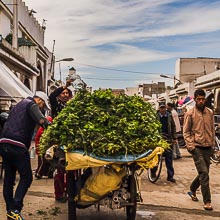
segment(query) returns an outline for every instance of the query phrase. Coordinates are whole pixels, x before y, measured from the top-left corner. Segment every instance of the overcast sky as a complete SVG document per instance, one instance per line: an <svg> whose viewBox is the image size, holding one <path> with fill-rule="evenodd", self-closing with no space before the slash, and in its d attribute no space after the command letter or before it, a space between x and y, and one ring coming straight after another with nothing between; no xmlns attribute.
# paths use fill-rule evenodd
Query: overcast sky
<svg viewBox="0 0 220 220"><path fill-rule="evenodd" d="M34 14L41 25L44 18L46 20L45 45L48 49L52 51L53 43L55 39L55 44L54 53L57 60L68 57L74 58L74 62L61 62L61 68L63 77L67 74L69 68L73 66L77 72L87 84L95 89L100 87L105 88L116 88L137 87L138 84L165 81L158 75L163 74L173 76L175 73L175 63L178 58L212 57L214 58L219 57L220 45L220 1L213 0L121 0L27 0L23 0L29 9L33 9L38 13ZM166 84L172 85L173 80L166 80ZM58 67L57 68L57 78L59 78Z"/></svg>

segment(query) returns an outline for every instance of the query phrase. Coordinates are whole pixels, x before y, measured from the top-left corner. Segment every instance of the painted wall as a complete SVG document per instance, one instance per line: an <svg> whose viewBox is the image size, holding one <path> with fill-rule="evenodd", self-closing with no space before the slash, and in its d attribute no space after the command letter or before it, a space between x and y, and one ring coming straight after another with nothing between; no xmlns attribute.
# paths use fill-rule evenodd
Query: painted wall
<svg viewBox="0 0 220 220"><path fill-rule="evenodd" d="M125 90L125 94L129 96L132 96L136 94L137 96L139 91L138 87L127 87ZM143 93L141 93L141 96L143 96Z"/></svg>
<svg viewBox="0 0 220 220"><path fill-rule="evenodd" d="M178 60L177 58L176 65L175 74L176 78L182 81L183 82L191 82L197 79L198 77L209 74L210 73L215 71L218 66L220 67L220 59L216 58L179 58Z"/></svg>
<svg viewBox="0 0 220 220"><path fill-rule="evenodd" d="M34 16L29 14L29 10L28 8L22 0L17 0L18 4L18 20L25 28L29 33L36 41L37 43L43 47L44 45L44 31L43 29ZM13 4L13 0L3 0L1 1L5 4ZM13 13L13 5L7 5L7 6L12 13ZM20 35L19 37L21 37Z"/></svg>
<svg viewBox="0 0 220 220"><path fill-rule="evenodd" d="M5 14L3 10L0 10L0 32L2 35L4 39L11 31L10 30L10 21L9 17Z"/></svg>

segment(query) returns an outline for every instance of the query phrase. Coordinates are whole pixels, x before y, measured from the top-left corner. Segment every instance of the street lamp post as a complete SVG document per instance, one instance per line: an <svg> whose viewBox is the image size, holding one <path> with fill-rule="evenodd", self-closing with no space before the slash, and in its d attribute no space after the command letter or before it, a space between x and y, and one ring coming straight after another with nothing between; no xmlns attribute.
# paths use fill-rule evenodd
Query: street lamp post
<svg viewBox="0 0 220 220"><path fill-rule="evenodd" d="M61 82L62 78L61 65L59 61L59 69L60 79Z"/></svg>
<svg viewBox="0 0 220 220"><path fill-rule="evenodd" d="M71 58L65 58L61 59L54 62L67 61L73 61L75 59Z"/></svg>
<svg viewBox="0 0 220 220"><path fill-rule="evenodd" d="M177 79L174 74L174 77L172 77L165 75L161 74L160 77L172 79L174 80L174 88L175 86L175 81L177 81L181 84L182 84L181 80Z"/></svg>
<svg viewBox="0 0 220 220"><path fill-rule="evenodd" d="M62 81L62 77L61 66L60 62L63 61L72 61L75 59L71 58L65 58L55 61L56 64L58 61L59 65L59 71L60 77L60 81Z"/></svg>

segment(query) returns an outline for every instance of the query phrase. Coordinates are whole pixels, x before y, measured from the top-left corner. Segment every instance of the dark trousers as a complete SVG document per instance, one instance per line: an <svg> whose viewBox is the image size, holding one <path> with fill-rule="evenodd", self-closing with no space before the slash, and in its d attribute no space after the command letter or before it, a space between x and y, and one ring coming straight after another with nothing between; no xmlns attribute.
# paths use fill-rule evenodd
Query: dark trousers
<svg viewBox="0 0 220 220"><path fill-rule="evenodd" d="M66 195L66 186L65 173L65 169L61 168L57 168L56 173L54 177L54 185L55 195L55 199L59 199L65 197Z"/></svg>
<svg viewBox="0 0 220 220"><path fill-rule="evenodd" d="M165 150L163 154L163 157L165 157L165 163L167 170L167 179L172 179L174 175L173 160L173 153L172 148ZM151 169L151 172L156 174L157 168L159 167L155 167Z"/></svg>
<svg viewBox="0 0 220 220"><path fill-rule="evenodd" d="M167 170L167 179L169 179L173 178L174 174L173 161L173 152L172 148L165 150L163 154L163 155L165 158L165 163Z"/></svg>
<svg viewBox="0 0 220 220"><path fill-rule="evenodd" d="M211 201L211 196L209 184L209 176L210 158L211 154L212 156L213 151L211 147L209 148L203 147L205 148L197 148L191 152L193 158L198 174L191 184L190 186L190 190L193 192L197 192L196 191L201 185L201 190L204 204L212 202Z"/></svg>
<svg viewBox="0 0 220 220"><path fill-rule="evenodd" d="M2 155L4 168L5 169L4 176L3 190L3 194L6 204L6 210L8 211L12 209L16 209L20 212L22 210L23 204L23 200L27 192L27 191L31 184L33 179L31 166L29 153L27 149L17 146L9 144L0 144L0 154ZM15 193L13 193L17 171L19 172L20 178L19 182L15 191Z"/></svg>
<svg viewBox="0 0 220 220"><path fill-rule="evenodd" d="M48 173L50 178L49 170L50 172L50 163L46 160L44 156L46 155L44 155L42 156L38 155L38 166L35 172L35 174L39 176L40 177L44 176L48 176Z"/></svg>

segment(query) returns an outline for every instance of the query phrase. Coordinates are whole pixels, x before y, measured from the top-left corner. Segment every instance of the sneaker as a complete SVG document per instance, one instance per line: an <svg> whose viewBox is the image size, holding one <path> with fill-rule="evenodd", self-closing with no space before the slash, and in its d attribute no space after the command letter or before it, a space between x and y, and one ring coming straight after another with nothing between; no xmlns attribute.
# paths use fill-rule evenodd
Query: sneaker
<svg viewBox="0 0 220 220"><path fill-rule="evenodd" d="M194 200L195 202L199 201L199 200L196 195L196 194L190 191L187 193L191 198L193 202Z"/></svg>
<svg viewBox="0 0 220 220"><path fill-rule="evenodd" d="M8 212L7 211L7 216L8 220L12 220L10 219L17 220L24 220L24 218L23 218L18 210L12 210Z"/></svg>

